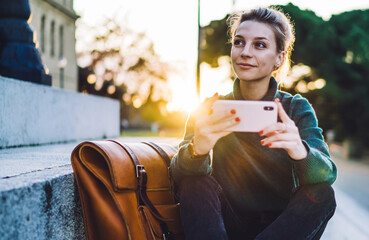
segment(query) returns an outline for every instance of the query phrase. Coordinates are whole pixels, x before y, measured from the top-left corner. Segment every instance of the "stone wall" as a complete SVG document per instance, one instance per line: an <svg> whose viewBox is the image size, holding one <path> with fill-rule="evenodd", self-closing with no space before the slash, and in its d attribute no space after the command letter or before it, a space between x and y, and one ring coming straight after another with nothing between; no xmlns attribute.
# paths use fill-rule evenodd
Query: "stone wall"
<svg viewBox="0 0 369 240"><path fill-rule="evenodd" d="M0 148L65 142L78 140L93 139L99 139L109 137L116 137L120 135L119 114L119 102L111 99L48 87L41 85L13 79L0 77Z"/></svg>

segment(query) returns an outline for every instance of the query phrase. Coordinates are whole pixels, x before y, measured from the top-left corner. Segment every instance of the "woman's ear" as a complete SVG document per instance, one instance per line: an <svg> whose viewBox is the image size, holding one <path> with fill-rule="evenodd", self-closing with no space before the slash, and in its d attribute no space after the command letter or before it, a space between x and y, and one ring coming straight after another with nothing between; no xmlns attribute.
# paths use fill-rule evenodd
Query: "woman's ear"
<svg viewBox="0 0 369 240"><path fill-rule="evenodd" d="M275 66L278 68L281 66L284 60L286 52L285 51L281 51L280 53L279 51L276 61Z"/></svg>

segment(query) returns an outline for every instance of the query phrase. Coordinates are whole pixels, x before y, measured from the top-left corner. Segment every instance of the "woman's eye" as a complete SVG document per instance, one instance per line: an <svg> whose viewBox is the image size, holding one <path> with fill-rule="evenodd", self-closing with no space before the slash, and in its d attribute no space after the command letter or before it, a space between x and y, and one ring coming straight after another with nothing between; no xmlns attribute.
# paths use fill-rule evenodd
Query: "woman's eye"
<svg viewBox="0 0 369 240"><path fill-rule="evenodd" d="M232 43L236 46L239 46L243 45L243 41L238 39L234 40L234 43Z"/></svg>
<svg viewBox="0 0 369 240"><path fill-rule="evenodd" d="M262 42L257 42L255 45L259 48L266 48L266 44Z"/></svg>

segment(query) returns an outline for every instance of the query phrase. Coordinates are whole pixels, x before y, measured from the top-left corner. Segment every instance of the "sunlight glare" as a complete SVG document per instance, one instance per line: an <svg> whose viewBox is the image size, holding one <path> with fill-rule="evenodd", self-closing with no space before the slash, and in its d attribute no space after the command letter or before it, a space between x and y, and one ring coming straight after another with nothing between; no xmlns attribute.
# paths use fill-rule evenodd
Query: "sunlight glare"
<svg viewBox="0 0 369 240"><path fill-rule="evenodd" d="M229 78L231 69L230 60L229 56L224 56L219 58L219 68L211 68L211 66L205 63L201 63L201 86L200 99L196 96L196 92L195 77L190 74L177 75L173 75L169 78L170 87L172 90L173 96L171 101L167 104L167 108L169 112L178 111L183 111L189 113L197 107L205 98L213 96L216 93L223 95L227 94L232 91L233 87L233 81Z"/></svg>
<svg viewBox="0 0 369 240"><path fill-rule="evenodd" d="M315 82L315 85L317 89L322 89L324 86L325 88L326 82L324 79L320 78L321 79L317 79Z"/></svg>
<svg viewBox="0 0 369 240"><path fill-rule="evenodd" d="M218 59L219 67L217 68L211 68L211 66L206 63L202 63L200 67L201 67L201 88L200 100L203 101L206 97L210 97L217 93L221 95L227 94L233 90L233 81L229 78L231 74L230 56L223 56Z"/></svg>
<svg viewBox="0 0 369 240"><path fill-rule="evenodd" d="M172 95L174 96L172 100L166 106L167 110L170 112L174 112L179 111L189 113L193 111L199 104L200 103L193 88L192 91L186 91L192 87L188 86L184 88L173 88L172 90L174 94Z"/></svg>
<svg viewBox="0 0 369 240"><path fill-rule="evenodd" d="M310 67L306 65L300 63L292 67L291 71L289 72L287 76L283 81L283 86L287 88L291 88L294 83L300 79L305 76L309 76L312 72ZM299 88L303 88L301 84Z"/></svg>
<svg viewBox="0 0 369 240"><path fill-rule="evenodd" d="M94 74L89 74L87 78L87 82L90 84L92 84L96 83L96 75Z"/></svg>
<svg viewBox="0 0 369 240"><path fill-rule="evenodd" d="M116 92L116 87L114 85L110 85L107 90L108 94L112 95L113 94Z"/></svg>
<svg viewBox="0 0 369 240"><path fill-rule="evenodd" d="M312 81L307 84L307 88L310 90L315 90L316 88L315 81Z"/></svg>
<svg viewBox="0 0 369 240"><path fill-rule="evenodd" d="M306 93L310 90L308 90L306 82L304 80L300 80L302 81L299 81L295 88L296 91L300 93Z"/></svg>
<svg viewBox="0 0 369 240"><path fill-rule="evenodd" d="M134 96L132 100L134 108L135 107L136 108L140 108L142 105L142 99L141 101L140 97L136 96Z"/></svg>

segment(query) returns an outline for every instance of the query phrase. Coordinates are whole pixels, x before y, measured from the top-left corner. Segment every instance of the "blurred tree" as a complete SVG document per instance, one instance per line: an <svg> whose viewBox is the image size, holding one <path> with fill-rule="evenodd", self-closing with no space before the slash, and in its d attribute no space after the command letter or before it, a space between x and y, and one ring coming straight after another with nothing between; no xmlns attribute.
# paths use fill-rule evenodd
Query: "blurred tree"
<svg viewBox="0 0 369 240"><path fill-rule="evenodd" d="M78 91L84 93L96 95L106 97L112 98L118 100L120 104L120 120L127 119L129 116L130 111L132 107L123 100L123 96L127 93L125 83L118 85L113 82L113 80L108 81L104 81L102 87L98 88L96 86L96 76L94 72L87 67L83 68L79 67L78 72L79 72L78 81Z"/></svg>
<svg viewBox="0 0 369 240"><path fill-rule="evenodd" d="M211 21L209 25L202 28L201 34L203 35L202 39L201 46L202 51L200 55L200 61L208 63L213 68L219 67L218 58L222 56L226 56L230 54L231 45L228 41L228 35L224 33L227 33L228 28L226 20L229 15L227 15L224 19L220 20Z"/></svg>
<svg viewBox="0 0 369 240"><path fill-rule="evenodd" d="M311 67L311 75L304 79L308 83L317 79L322 78L326 80L327 86L321 89L313 91L309 91L304 94L313 104L316 110L321 126L325 129L334 129L338 140L348 140L352 142L356 145L356 152L352 152L352 157L359 157L362 151L359 145L368 144L366 140L369 135L369 114L369 70L368 66L369 62L369 10L358 10L347 12L332 16L329 21L325 21L318 17L312 11L303 11L291 4L284 6L280 6L284 11L288 13L295 24L296 30L296 37L295 50L292 56L293 63L302 63Z"/></svg>
<svg viewBox="0 0 369 240"><path fill-rule="evenodd" d="M338 140L342 140L346 138L353 138L356 143L369 145L366 140L369 136L369 105L369 65L369 10L358 10L347 12L332 16L329 21L325 21L310 10L302 10L290 3L284 6L276 6L289 15L295 26L296 40L292 57L292 70L287 79L286 83L282 89L294 93L300 93L308 98L317 112L320 126L325 130L334 129ZM227 41L226 15L224 19L211 22L208 26L204 27L202 61L206 62L212 66L217 67L218 58L225 55L229 55L230 47Z"/></svg>
<svg viewBox="0 0 369 240"><path fill-rule="evenodd" d="M114 17L106 19L101 25L92 27L80 23L77 32L79 44L78 61L84 67L80 69L79 91L117 99L121 102L121 119L125 119L129 118L132 111L140 107L147 101L152 101L151 97L155 100L167 97L166 91L168 87L166 85L167 75L170 70L169 65L161 61L158 55L155 53L152 41L144 33L137 33L127 28ZM133 116L131 118L140 119Z"/></svg>

